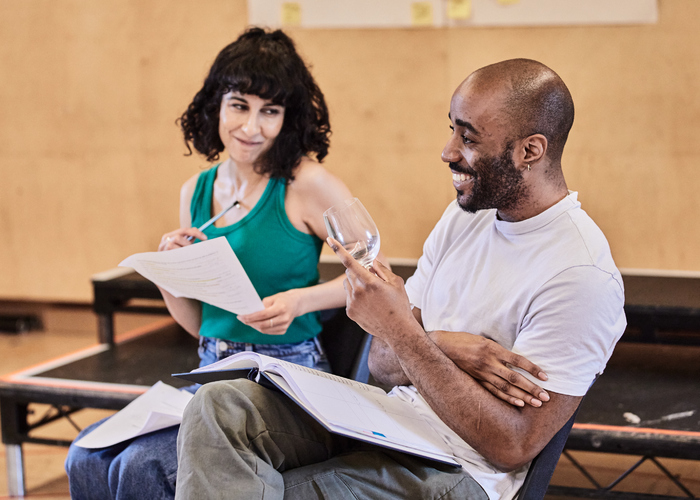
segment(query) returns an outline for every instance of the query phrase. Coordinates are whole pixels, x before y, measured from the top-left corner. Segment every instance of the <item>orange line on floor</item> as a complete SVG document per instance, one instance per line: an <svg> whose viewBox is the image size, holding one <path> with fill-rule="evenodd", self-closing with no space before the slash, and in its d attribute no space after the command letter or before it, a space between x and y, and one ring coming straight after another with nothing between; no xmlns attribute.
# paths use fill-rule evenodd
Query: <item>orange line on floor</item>
<svg viewBox="0 0 700 500"><path fill-rule="evenodd" d="M26 367L11 373L3 375L0 380L8 382L17 383L13 378L25 372L37 369L41 367L58 361L64 358L73 357L87 351L94 349L103 344L93 344L93 345L80 349L76 351L49 359L28 367ZM119 344L144 335L158 329L176 323L172 318L166 318L135 329L115 337L115 342ZM22 383L26 382L23 379Z"/></svg>
<svg viewBox="0 0 700 500"><path fill-rule="evenodd" d="M123 393L136 394L143 394L149 387L128 387L115 383L103 383L87 381L83 381L64 379L52 379L44 378L40 379L26 378L27 379L7 380L13 384L17 384L47 387L53 387L73 389L83 389L99 391Z"/></svg>
<svg viewBox="0 0 700 500"><path fill-rule="evenodd" d="M157 329L163 328L170 325L175 323L174 319L170 317L164 319L156 321L147 325L134 329L119 335L115 336L115 343L119 344L151 332Z"/></svg>
<svg viewBox="0 0 700 500"><path fill-rule="evenodd" d="M616 432L644 433L685 436L691 436L700 438L700 432L663 429L646 428L626 427L609 425L591 424L584 424L574 423L573 427L576 429L589 430L611 431Z"/></svg>

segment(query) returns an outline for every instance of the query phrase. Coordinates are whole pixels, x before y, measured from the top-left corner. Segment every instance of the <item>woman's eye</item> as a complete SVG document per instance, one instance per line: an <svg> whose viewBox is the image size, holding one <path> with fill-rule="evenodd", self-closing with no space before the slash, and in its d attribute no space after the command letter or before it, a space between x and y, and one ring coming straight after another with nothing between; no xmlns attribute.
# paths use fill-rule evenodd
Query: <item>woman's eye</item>
<svg viewBox="0 0 700 500"><path fill-rule="evenodd" d="M265 109L264 112L265 113L269 115L278 115L280 111L278 109L274 108L267 108L269 109Z"/></svg>
<svg viewBox="0 0 700 500"><path fill-rule="evenodd" d="M230 107L236 110L243 111L247 110L247 106L243 104L237 102L233 102L229 104Z"/></svg>

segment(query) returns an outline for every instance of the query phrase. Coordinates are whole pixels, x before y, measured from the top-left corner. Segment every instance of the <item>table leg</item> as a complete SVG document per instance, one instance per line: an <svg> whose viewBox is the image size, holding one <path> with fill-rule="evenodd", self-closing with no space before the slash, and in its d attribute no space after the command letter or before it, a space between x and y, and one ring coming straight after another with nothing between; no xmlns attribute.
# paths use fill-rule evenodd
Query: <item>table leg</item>
<svg viewBox="0 0 700 500"><path fill-rule="evenodd" d="M10 497L21 497L25 496L25 482L24 469L23 450L21 444L5 444L6 450L7 478L8 484L8 492Z"/></svg>
<svg viewBox="0 0 700 500"><path fill-rule="evenodd" d="M114 322L112 313L98 313L98 330L99 342L105 344L114 345Z"/></svg>

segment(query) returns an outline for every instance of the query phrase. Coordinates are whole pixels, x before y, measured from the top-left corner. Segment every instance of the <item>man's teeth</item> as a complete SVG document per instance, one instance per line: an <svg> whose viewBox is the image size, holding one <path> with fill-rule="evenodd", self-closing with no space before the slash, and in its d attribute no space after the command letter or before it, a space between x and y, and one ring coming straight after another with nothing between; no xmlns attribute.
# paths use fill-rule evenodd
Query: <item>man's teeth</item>
<svg viewBox="0 0 700 500"><path fill-rule="evenodd" d="M472 179L472 176L467 174L453 172L452 177L453 177L453 181L458 182L463 182Z"/></svg>

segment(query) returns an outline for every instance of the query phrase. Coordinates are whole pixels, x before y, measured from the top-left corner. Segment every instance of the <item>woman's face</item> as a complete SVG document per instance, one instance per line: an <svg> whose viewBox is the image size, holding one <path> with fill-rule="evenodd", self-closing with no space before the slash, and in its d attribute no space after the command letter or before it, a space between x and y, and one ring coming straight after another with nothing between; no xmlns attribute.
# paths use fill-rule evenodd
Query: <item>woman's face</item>
<svg viewBox="0 0 700 500"><path fill-rule="evenodd" d="M284 121L285 108L259 96L234 92L228 92L223 96L220 109L219 130L220 137L231 159L238 164L253 164L265 152L269 149L280 132Z"/></svg>

